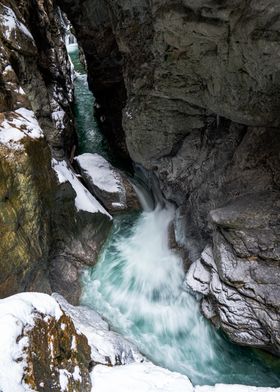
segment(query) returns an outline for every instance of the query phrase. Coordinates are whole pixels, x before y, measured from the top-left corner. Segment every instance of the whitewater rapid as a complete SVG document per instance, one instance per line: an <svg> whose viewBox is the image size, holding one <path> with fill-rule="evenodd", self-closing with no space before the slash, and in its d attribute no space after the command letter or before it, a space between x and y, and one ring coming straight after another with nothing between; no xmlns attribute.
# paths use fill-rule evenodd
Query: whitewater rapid
<svg viewBox="0 0 280 392"><path fill-rule="evenodd" d="M108 321L112 328L136 344L141 351L156 364L187 375L194 384L234 383L261 386L280 386L279 362L269 355L259 351L239 347L228 342L201 314L198 300L188 290L184 282L184 273L181 259L168 248L168 227L174 217L174 206L161 201L157 191L153 196L145 189L146 180L140 188L138 180L137 193L145 211L140 214L121 215L114 217L113 229L95 267L87 271L83 278L83 291L82 302L97 311ZM77 73L75 81L75 112L79 141L79 153L96 152L108 159L108 149L95 121L93 109L94 98L88 88L85 74L76 51L71 54ZM157 207L153 209L153 199L157 200Z"/></svg>
<svg viewBox="0 0 280 392"><path fill-rule="evenodd" d="M116 218L114 230L95 268L84 275L84 288L82 302L92 307L105 317L116 330L135 343L143 353L157 364L185 374L196 384L213 384L217 382L229 382L259 385L279 385L279 377L270 372L255 356L251 351L234 346L225 340L202 316L197 299L189 292L184 280L185 276L181 258L168 247L168 228L174 217L175 212L172 205L166 204L165 207L158 207L151 211L145 211L133 219L126 217Z"/></svg>

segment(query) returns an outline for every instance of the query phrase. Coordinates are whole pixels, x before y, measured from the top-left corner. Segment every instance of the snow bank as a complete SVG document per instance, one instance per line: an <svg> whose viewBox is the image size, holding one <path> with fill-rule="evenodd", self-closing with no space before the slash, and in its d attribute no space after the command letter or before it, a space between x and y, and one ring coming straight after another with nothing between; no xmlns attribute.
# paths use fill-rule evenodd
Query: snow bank
<svg viewBox="0 0 280 392"><path fill-rule="evenodd" d="M154 365L150 362L144 362L142 363L133 363L125 366L109 367L103 365L99 365L94 368L92 372L92 391L97 392L122 392L208 392L280 392L280 388L266 388L238 385L232 385L218 384L215 386L201 386L193 387L189 379L185 376Z"/></svg>
<svg viewBox="0 0 280 392"><path fill-rule="evenodd" d="M145 362L141 363L135 363L124 366L120 366L111 368L106 366L100 365L95 367L92 373L92 391L99 392L126 392L193 392L193 386L187 377L178 373L171 372L166 369L156 366L149 362Z"/></svg>
<svg viewBox="0 0 280 392"><path fill-rule="evenodd" d="M93 361L97 363L107 364L109 363L113 365L120 364L126 364L134 362L139 362L144 360L144 358L135 346L120 335L110 330L107 322L102 319L98 313L91 309L83 306L71 306L60 294L53 294L53 296L58 302L63 310L70 316L74 323L76 329L85 335L87 338L92 351L91 356Z"/></svg>
<svg viewBox="0 0 280 392"><path fill-rule="evenodd" d="M63 183L68 181L76 192L75 205L78 211L81 210L86 211L92 213L101 213L107 215L111 220L112 218L111 216L104 208L94 197L83 185L78 179L74 172L69 166L66 161L58 161L53 158L52 163L53 168L57 175L59 182Z"/></svg>
<svg viewBox="0 0 280 392"><path fill-rule="evenodd" d="M58 304L55 299L46 294L32 293L22 293L0 300L0 388L1 392L16 392L31 391L30 388L22 383L24 369L26 365L24 351L28 344L27 337L22 335L23 330L26 326L30 327L34 326L34 312L39 312L45 315L54 317L58 320L61 316L62 312Z"/></svg>
<svg viewBox="0 0 280 392"><path fill-rule="evenodd" d="M194 391L195 392L271 392L280 392L280 388L258 387L239 385L234 385L218 384L214 386L197 386Z"/></svg>
<svg viewBox="0 0 280 392"><path fill-rule="evenodd" d="M29 110L24 108L20 108L13 112L7 113L5 118L0 125L0 143L8 145L11 148L20 148L20 144L18 142L25 137L29 137L34 139L38 139L44 136L42 131L34 114L32 110Z"/></svg>

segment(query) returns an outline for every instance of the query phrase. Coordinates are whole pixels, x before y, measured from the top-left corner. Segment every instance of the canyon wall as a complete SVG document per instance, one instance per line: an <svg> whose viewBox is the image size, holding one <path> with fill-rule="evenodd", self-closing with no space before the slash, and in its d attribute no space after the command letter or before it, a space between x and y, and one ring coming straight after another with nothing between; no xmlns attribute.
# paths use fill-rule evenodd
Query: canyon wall
<svg viewBox="0 0 280 392"><path fill-rule="evenodd" d="M193 289L203 294L202 309L204 314L225 331L232 340L241 344L264 348L280 354L280 304L279 297L280 257L280 201L280 136L279 132L280 76L280 6L277 0L226 1L210 0L155 0L151 1L143 0L57 0L75 27L78 40L84 51L88 66L90 86L96 95L99 117L102 128L114 146L157 175L164 197L176 204L175 239L184 248L188 261L193 263L187 279Z"/></svg>
<svg viewBox="0 0 280 392"><path fill-rule="evenodd" d="M28 290L48 292L57 291L62 293L71 301L77 303L80 295L79 275L83 266L95 263L97 254L105 239L111 224L110 215L101 213L97 203L78 180L69 160L77 139L74 127L72 70L63 39L64 32L59 8L51 1L7 0L0 2L0 234L1 238L0 249L0 297ZM85 204L79 203L78 190L84 196ZM55 170L59 165L64 172Z"/></svg>

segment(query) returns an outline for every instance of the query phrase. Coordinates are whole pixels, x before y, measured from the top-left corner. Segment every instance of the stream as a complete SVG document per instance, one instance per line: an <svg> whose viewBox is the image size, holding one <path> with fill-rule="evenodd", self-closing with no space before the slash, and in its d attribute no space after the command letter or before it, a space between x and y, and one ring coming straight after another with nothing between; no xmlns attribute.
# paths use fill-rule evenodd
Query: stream
<svg viewBox="0 0 280 392"><path fill-rule="evenodd" d="M159 205L152 211L145 210L141 213L121 214L114 218L113 228L95 267L87 271L83 278L83 292L81 303L91 307L102 315L110 324L112 328L137 345L141 352L156 364L187 375L195 385L225 383L278 387L280 383L280 360L262 351L240 347L231 343L202 316L199 307L199 302L188 290L184 283L184 274L182 262L179 257L168 248L168 226L174 216L174 207L166 203L164 207ZM77 50L71 50L70 55L78 75L75 81L76 114L79 142L79 153L88 152L99 153L108 159L108 151L106 143L99 131L93 115L94 98L88 89L85 73L80 64Z"/></svg>

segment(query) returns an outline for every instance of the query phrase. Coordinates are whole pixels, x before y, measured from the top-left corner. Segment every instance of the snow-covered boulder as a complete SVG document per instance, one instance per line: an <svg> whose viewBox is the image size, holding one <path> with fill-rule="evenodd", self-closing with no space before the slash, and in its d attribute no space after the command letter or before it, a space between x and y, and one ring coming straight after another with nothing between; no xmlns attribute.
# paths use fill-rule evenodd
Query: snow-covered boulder
<svg viewBox="0 0 280 392"><path fill-rule="evenodd" d="M95 311L85 306L71 306L61 295L54 293L53 296L55 298L67 315L71 317L77 330L84 334L87 338L91 349L91 355L92 361L96 364L103 364L112 366L117 365L123 365L135 362L140 362L144 361L144 358L135 345L127 340L123 337L115 332L110 330L108 323Z"/></svg>
<svg viewBox="0 0 280 392"><path fill-rule="evenodd" d="M58 303L50 295L35 293L22 293L0 300L0 392L44 392L48 391L63 392L80 391L87 392L91 391L91 384L89 372L90 362L90 349L85 336L77 332L72 321L61 309Z"/></svg>
<svg viewBox="0 0 280 392"><path fill-rule="evenodd" d="M110 213L114 213L116 212L140 209L140 205L133 187L127 176L122 172L114 167L99 154L84 153L84 154L77 156L75 159L80 172L87 186L96 196Z"/></svg>
<svg viewBox="0 0 280 392"><path fill-rule="evenodd" d="M52 250L50 268L50 278L52 290L60 293L69 301L74 304L78 303L81 292L80 279L81 271L88 266L92 266L96 263L99 252L105 241L112 224L112 217L90 192L83 185L69 163L65 160L60 161L53 159L52 164L57 182L57 187L55 195L55 208L53 216L52 239Z"/></svg>

